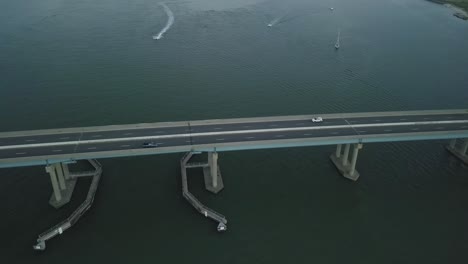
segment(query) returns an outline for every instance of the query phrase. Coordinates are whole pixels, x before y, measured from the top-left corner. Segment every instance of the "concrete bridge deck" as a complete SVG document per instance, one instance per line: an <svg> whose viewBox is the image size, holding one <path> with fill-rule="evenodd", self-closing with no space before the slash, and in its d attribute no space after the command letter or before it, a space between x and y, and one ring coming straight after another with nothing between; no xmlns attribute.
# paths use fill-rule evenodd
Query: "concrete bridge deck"
<svg viewBox="0 0 468 264"><path fill-rule="evenodd" d="M269 148L357 143L415 140L466 138L468 134L468 110L440 110L438 111L417 111L362 113L311 115L255 118L213 120L126 125L10 132L0 133L0 167L10 167L40 165L65 161L140 155L146 155L193 151L223 151ZM142 142L153 141L159 145L155 148L142 148ZM320 123L312 123L311 118L321 116L324 120Z"/></svg>

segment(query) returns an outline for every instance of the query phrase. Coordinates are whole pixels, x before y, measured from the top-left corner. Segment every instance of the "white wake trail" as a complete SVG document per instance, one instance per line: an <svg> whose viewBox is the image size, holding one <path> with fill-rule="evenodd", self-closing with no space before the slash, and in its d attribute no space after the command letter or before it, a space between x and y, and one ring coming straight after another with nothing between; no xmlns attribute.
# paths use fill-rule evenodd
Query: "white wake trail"
<svg viewBox="0 0 468 264"><path fill-rule="evenodd" d="M160 4L164 9L168 18L167 22L165 26L158 34L153 36L153 39L158 40L162 38L166 31L168 31L174 22L174 16L172 12L169 8L165 3L160 3Z"/></svg>
<svg viewBox="0 0 468 264"><path fill-rule="evenodd" d="M284 14L280 16L271 21L269 24L267 24L268 27L272 27L278 23L279 21L285 17L285 14Z"/></svg>

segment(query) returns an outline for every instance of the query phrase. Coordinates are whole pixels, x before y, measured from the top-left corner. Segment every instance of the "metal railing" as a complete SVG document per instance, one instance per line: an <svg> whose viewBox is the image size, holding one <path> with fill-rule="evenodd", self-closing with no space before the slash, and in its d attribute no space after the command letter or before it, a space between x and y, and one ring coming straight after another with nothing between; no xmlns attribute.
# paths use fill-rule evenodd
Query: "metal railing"
<svg viewBox="0 0 468 264"><path fill-rule="evenodd" d="M86 198L83 202L68 218L44 232L39 235L36 244L32 247L36 250L45 250L46 246L46 241L53 238L58 235L60 235L65 231L74 225L83 215L86 211L90 209L94 200L95 194L97 190L99 182L102 172L102 167L100 163L96 160L88 160L95 169L92 175L87 176L93 176L93 178ZM84 173L71 173L70 175L73 179L73 177L83 177Z"/></svg>
<svg viewBox="0 0 468 264"><path fill-rule="evenodd" d="M194 195L190 193L188 186L187 173L186 169L188 168L187 163L193 155L193 153L189 152L182 157L181 162L182 187L183 197L200 213L206 217L210 218L218 222L217 230L221 232L227 230L227 219L221 214L206 206L199 201ZM205 167L203 166L197 166L200 167Z"/></svg>

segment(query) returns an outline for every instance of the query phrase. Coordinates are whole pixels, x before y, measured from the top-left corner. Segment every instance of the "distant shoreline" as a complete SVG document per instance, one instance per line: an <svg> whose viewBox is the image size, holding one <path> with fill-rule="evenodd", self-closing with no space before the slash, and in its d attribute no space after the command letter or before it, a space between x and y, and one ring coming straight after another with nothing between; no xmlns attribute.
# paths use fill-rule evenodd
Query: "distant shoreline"
<svg viewBox="0 0 468 264"><path fill-rule="evenodd" d="M468 20L468 12L467 14L468 8L468 0L426 0L428 1L439 4L443 5L455 11L453 15L459 18L464 20Z"/></svg>

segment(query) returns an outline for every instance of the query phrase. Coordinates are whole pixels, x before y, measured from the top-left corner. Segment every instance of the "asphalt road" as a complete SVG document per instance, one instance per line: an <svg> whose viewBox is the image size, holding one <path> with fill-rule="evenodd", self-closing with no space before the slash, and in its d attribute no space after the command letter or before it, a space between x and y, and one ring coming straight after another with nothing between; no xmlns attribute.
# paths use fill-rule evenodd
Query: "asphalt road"
<svg viewBox="0 0 468 264"><path fill-rule="evenodd" d="M333 118L325 119L319 123L314 123L309 119L303 119L283 121L248 122L222 124L194 125L189 122L184 126L149 128L140 128L79 133L64 133L8 137L0 137L0 161L4 159L84 153L141 149L144 142L152 141L158 143L158 148L166 147L245 142L272 140L301 139L327 137L353 136L360 135L364 137L372 135L387 134L455 131L468 130L468 114L433 114L431 115L361 117L357 118ZM161 137L156 139L142 139L138 137Z"/></svg>

